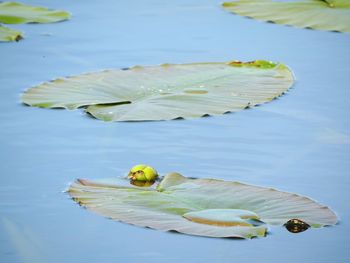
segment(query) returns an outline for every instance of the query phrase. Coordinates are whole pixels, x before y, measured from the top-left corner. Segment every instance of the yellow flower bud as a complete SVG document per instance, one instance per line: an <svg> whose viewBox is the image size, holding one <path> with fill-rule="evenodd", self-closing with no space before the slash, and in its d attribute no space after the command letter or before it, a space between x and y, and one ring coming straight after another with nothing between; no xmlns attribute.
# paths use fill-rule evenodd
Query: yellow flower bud
<svg viewBox="0 0 350 263"><path fill-rule="evenodd" d="M132 167L128 175L128 178L132 181L155 181L158 177L157 171L151 167L143 164L142 164Z"/></svg>

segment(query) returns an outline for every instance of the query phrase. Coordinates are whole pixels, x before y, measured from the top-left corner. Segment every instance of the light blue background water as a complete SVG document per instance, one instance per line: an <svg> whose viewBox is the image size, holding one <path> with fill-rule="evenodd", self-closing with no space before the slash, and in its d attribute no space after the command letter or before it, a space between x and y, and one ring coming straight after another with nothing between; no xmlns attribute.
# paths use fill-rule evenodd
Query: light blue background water
<svg viewBox="0 0 350 263"><path fill-rule="evenodd" d="M233 15L224 11L217 0L140 1L123 0L23 1L31 4L69 10L73 15L70 21L53 24L11 26L25 32L26 39L17 43L0 43L0 134L1 156L0 179L0 262L10 262L229 262L348 262L350 243L350 163L350 114L350 34L306 30L261 22ZM271 228L270 234L265 238L246 240L204 238L164 232L136 227L106 219L80 208L62 192L74 178L100 178L124 175L132 165L144 162L155 167L161 174L176 171L188 176L221 178L276 188L309 196L331 207L340 217L340 224L334 227L314 229L298 234L291 234L282 228ZM106 123L87 117L82 111L48 110L22 106L18 97L25 89L56 77L72 75L109 68L118 68L136 65L154 65L164 63L183 63L205 61L226 61L234 59L243 60L265 59L284 62L294 70L297 82L288 94L273 102L256 108L222 116L182 121L131 123Z"/></svg>

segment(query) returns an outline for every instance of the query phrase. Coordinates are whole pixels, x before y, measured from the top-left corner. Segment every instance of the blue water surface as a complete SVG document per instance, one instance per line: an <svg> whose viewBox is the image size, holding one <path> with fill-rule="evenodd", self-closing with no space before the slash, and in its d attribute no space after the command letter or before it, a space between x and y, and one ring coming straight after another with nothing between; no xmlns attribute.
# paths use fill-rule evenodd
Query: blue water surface
<svg viewBox="0 0 350 263"><path fill-rule="evenodd" d="M71 262L199 262L291 262L347 262L350 255L350 117L350 34L309 30L261 22L231 14L222 9L218 0L182 0L172 1L150 0L101 0L97 1L75 0L24 1L26 3L71 11L72 20L53 24L28 24L11 26L25 32L25 39L17 43L0 43L0 159L0 262L48 262L52 263ZM218 178L271 187L308 196L331 207L341 219L339 225L292 234L281 227L273 227L266 238L247 240L204 238L151 230L109 220L80 208L62 191L76 178L102 178L124 175L131 166L144 162L155 167L162 175L174 170L188 176ZM41 109L22 105L19 96L27 88L58 77L111 68L122 68L137 65L155 65L163 63L183 63L207 61L227 61L236 59L246 61L261 59L284 62L293 70L297 79L294 87L284 96L270 103L234 114L183 121L126 123L107 123L87 117L82 110L73 111Z"/></svg>

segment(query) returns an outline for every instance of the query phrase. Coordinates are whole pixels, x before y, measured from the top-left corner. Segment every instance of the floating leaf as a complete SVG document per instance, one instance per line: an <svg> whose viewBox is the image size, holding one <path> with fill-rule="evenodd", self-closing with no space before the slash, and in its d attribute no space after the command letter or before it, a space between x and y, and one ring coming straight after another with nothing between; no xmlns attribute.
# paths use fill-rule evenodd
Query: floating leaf
<svg viewBox="0 0 350 263"><path fill-rule="evenodd" d="M108 70L101 72L91 73L60 79L31 88L22 97L22 101L26 104L33 106L49 108L60 108L75 109L86 105L86 111L97 118L106 121L132 121L155 120L167 120L179 118L195 118L207 115L215 115L238 111L245 108L270 101L284 93L293 84L293 74L285 65L260 60L245 63L237 61L225 63L207 63L185 64L180 65L172 64L150 67L143 67L137 66L127 70Z"/></svg>
<svg viewBox="0 0 350 263"><path fill-rule="evenodd" d="M8 24L33 23L49 23L56 22L64 20L69 19L70 14L64 11L60 10L50 10L46 8L42 7L37 7L15 2L0 2L0 22Z"/></svg>
<svg viewBox="0 0 350 263"><path fill-rule="evenodd" d="M242 1L227 2L223 4L224 8L234 13L264 21L271 21L278 24L290 25L303 28L310 28L322 30L345 32L350 32L350 0L304 0L296 1L280 2L269 0L240 0Z"/></svg>
<svg viewBox="0 0 350 263"><path fill-rule="evenodd" d="M248 185L236 182L232 182L210 179L193 179L187 178L177 173L171 173L163 178L156 188L152 187L148 188L127 185L115 179L91 181L85 180L78 180L71 185L68 191L71 197L82 206L98 214L120 221L143 227L148 227L165 231L175 231L187 234L214 237L231 237L248 238L265 235L267 230L266 224L283 225L293 219L315 227L335 224L337 220L336 215L327 207L319 204L309 198L290 193L282 192L272 189Z"/></svg>
<svg viewBox="0 0 350 263"><path fill-rule="evenodd" d="M4 41L6 42L13 41L17 41L21 39L22 39L22 33L18 31L16 31L10 28L6 27L0 25L0 41Z"/></svg>

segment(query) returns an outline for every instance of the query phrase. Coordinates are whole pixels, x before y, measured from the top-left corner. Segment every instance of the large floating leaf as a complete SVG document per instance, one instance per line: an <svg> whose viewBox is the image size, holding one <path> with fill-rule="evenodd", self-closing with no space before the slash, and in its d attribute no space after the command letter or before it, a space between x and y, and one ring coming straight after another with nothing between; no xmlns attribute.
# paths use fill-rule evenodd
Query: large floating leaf
<svg viewBox="0 0 350 263"><path fill-rule="evenodd" d="M21 39L22 37L22 33L18 31L13 30L7 27L1 26L0 24L0 41L7 41L5 42L12 41L17 41Z"/></svg>
<svg viewBox="0 0 350 263"><path fill-rule="evenodd" d="M324 30L346 32L350 32L350 0L306 0L283 2L268 0L240 0L242 1L227 2L223 4L224 8L240 15L246 16L265 21L271 21L280 24L284 24L304 28L310 28Z"/></svg>
<svg viewBox="0 0 350 263"><path fill-rule="evenodd" d="M110 218L139 226L148 227L165 231L176 231L187 234L214 237L233 237L248 238L265 235L267 230L266 224L283 225L291 219L316 227L335 224L337 219L334 213L327 207L319 204L309 198L290 193L282 192L272 189L248 185L240 183L209 179L190 179L176 173L168 174L156 187L145 188L127 185L115 179L94 181L78 180L71 185L68 191L71 197L82 206L96 213Z"/></svg>
<svg viewBox="0 0 350 263"><path fill-rule="evenodd" d="M155 120L167 120L179 118L194 118L206 115L216 115L236 111L259 104L270 101L284 93L293 83L292 72L284 65L260 60L258 61L244 63L235 61L226 63L205 63L174 65L167 64L151 67L143 67L137 66L127 70L110 70L54 80L29 89L22 97L22 101L26 104L33 106L49 108L60 108L75 109L82 106L87 106L86 111L97 118L106 121L132 121Z"/></svg>
<svg viewBox="0 0 350 263"><path fill-rule="evenodd" d="M64 11L60 10L50 10L46 8L42 7L37 7L15 2L2 2L0 5L0 22L8 24L33 23L49 23L56 22L68 19L70 16L70 14Z"/></svg>

